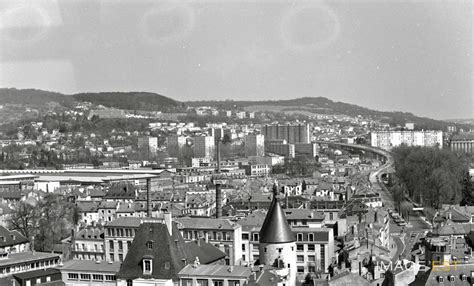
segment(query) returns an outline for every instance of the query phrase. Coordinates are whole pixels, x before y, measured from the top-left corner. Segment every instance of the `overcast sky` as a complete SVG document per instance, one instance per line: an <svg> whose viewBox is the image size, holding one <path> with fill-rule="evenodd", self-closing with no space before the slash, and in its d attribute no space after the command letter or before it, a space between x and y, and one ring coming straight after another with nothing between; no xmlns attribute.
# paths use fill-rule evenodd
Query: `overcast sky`
<svg viewBox="0 0 474 286"><path fill-rule="evenodd" d="M146 91L155 92L179 100L227 99L242 100L282 99L319 96L381 110L399 110L436 118L473 118L472 27L472 1L385 1L381 0L323 1L169 1L136 0L122 1L65 1L43 0L9 2L1 0L0 5L0 87L37 88L68 93L92 91Z"/></svg>

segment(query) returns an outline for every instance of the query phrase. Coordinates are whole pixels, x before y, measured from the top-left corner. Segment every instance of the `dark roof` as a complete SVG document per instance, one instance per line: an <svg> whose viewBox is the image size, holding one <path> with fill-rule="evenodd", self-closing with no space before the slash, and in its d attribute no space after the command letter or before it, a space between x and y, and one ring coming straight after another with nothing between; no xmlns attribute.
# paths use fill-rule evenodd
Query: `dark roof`
<svg viewBox="0 0 474 286"><path fill-rule="evenodd" d="M0 238L4 236L4 239L0 239L0 247L12 246L15 245L29 242L30 241L17 231L10 231L5 228L6 227L0 226Z"/></svg>
<svg viewBox="0 0 474 286"><path fill-rule="evenodd" d="M296 241L294 234L289 226L284 212L278 200L274 197L270 206L267 214L262 226L260 230L259 241L261 243L281 243L292 242Z"/></svg>
<svg viewBox="0 0 474 286"><path fill-rule="evenodd" d="M41 277L51 275L58 274L61 272L57 269L53 268L45 268L47 269L43 269L25 272L21 273L13 274L14 277L22 280L26 280L28 279Z"/></svg>
<svg viewBox="0 0 474 286"><path fill-rule="evenodd" d="M139 226L129 251L119 271L118 277L124 279L134 279L139 278L154 279L177 279L179 271L185 266L187 262L193 262L197 256L199 259L200 263L210 263L225 257L225 253L218 253L212 245L201 241L199 245L196 243L185 243L177 227L173 224L172 231L172 235L169 234L167 226L161 223L150 223L146 222ZM150 258L153 260L152 273L148 275L143 273L142 262L143 258ZM147 242L152 242L152 249L147 248Z"/></svg>

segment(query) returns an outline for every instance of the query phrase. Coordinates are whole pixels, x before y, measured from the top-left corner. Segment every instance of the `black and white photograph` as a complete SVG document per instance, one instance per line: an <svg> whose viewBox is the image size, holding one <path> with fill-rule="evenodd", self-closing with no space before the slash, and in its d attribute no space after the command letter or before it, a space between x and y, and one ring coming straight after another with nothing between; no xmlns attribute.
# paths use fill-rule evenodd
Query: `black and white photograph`
<svg viewBox="0 0 474 286"><path fill-rule="evenodd" d="M0 0L0 286L444 286L474 286L474 77L473 68L474 0Z"/></svg>

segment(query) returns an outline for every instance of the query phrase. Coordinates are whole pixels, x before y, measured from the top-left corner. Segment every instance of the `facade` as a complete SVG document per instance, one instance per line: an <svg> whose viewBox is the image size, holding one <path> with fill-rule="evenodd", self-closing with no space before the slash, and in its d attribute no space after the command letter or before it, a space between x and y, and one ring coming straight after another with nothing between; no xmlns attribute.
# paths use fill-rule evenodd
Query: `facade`
<svg viewBox="0 0 474 286"><path fill-rule="evenodd" d="M13 275L13 279L15 284L10 284L16 286L24 286L47 285L60 285L62 279L61 274L59 270L54 268L48 268L46 269L42 269L19 273ZM57 283L59 284L52 284Z"/></svg>
<svg viewBox="0 0 474 286"><path fill-rule="evenodd" d="M399 146L403 144L410 146L414 146L435 147L442 148L443 144L443 132L441 131L431 130L433 131L377 131L371 132L371 146L379 148L386 150L390 150L391 148Z"/></svg>
<svg viewBox="0 0 474 286"><path fill-rule="evenodd" d="M274 124L272 125L267 125L263 126L262 130L263 136L264 134L266 140L274 140L283 139L290 143L310 143L311 138L310 135L310 131L309 124Z"/></svg>
<svg viewBox="0 0 474 286"><path fill-rule="evenodd" d="M271 169L269 165L259 164L251 164L243 166L245 170L245 174L249 176L256 177L260 177L269 175L271 171Z"/></svg>
<svg viewBox="0 0 474 286"><path fill-rule="evenodd" d="M318 154L318 145L315 143L296 143L298 144L294 144L295 148L295 155L303 155L309 157L316 157Z"/></svg>
<svg viewBox="0 0 474 286"><path fill-rule="evenodd" d="M272 166L273 166L285 163L284 162L285 157L283 156L261 156L263 157L257 156L251 156L248 158L250 164L260 164Z"/></svg>
<svg viewBox="0 0 474 286"><path fill-rule="evenodd" d="M30 249L30 245L29 240L17 231L10 231L4 227L0 225L0 252L16 253L25 252Z"/></svg>
<svg viewBox="0 0 474 286"><path fill-rule="evenodd" d="M453 151L469 153L474 153L474 133L464 133L462 134L454 135L451 140L450 145L450 149Z"/></svg>
<svg viewBox="0 0 474 286"><path fill-rule="evenodd" d="M74 238L71 242L73 243L72 254L73 259L88 260L105 261L104 232L104 228L93 227L89 227L78 231L78 232L73 234Z"/></svg>
<svg viewBox="0 0 474 286"><path fill-rule="evenodd" d="M290 144L273 142L272 143L268 142L265 145L265 152L267 153L271 153L283 156L286 158L294 158L296 153L295 152L295 146L294 144Z"/></svg>
<svg viewBox="0 0 474 286"><path fill-rule="evenodd" d="M245 155L246 157L253 156L264 156L265 154L265 139L264 135L258 134L250 134L245 137Z"/></svg>
<svg viewBox="0 0 474 286"><path fill-rule="evenodd" d="M142 137L138 138L138 147L139 151L146 155L155 155L157 151L158 147L158 139L159 138L155 137L145 136L147 137Z"/></svg>
<svg viewBox="0 0 474 286"><path fill-rule="evenodd" d="M185 241L192 241L200 239L204 239L218 248L226 254L225 259L225 264L230 265L237 265L241 264L242 256L242 250L241 246L242 242L242 227L238 224L232 222L226 219L198 218L185 217L176 219L181 233Z"/></svg>
<svg viewBox="0 0 474 286"><path fill-rule="evenodd" d="M170 157L177 157L180 155L182 148L186 145L187 141L187 139L185 136L173 135L169 137L168 138L167 147L168 153Z"/></svg>
<svg viewBox="0 0 474 286"><path fill-rule="evenodd" d="M105 228L104 237L105 257L106 261L111 262L123 262L130 248L132 242L135 236L135 233L139 226L145 221L164 221L160 219L148 219L133 217L122 217L118 218L112 222L106 224Z"/></svg>
<svg viewBox="0 0 474 286"><path fill-rule="evenodd" d="M214 159L215 151L215 141L214 137L210 136L200 136L194 138L194 156L203 158L204 157Z"/></svg>

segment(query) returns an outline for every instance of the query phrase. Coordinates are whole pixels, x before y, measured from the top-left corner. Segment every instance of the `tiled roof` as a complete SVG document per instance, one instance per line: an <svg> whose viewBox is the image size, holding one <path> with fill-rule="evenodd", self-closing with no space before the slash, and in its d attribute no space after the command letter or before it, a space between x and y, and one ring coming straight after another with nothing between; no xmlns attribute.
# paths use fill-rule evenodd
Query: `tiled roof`
<svg viewBox="0 0 474 286"><path fill-rule="evenodd" d="M241 278L241 279L248 278L251 274L251 268L243 266L215 265L206 265L200 264L195 266L191 264L189 264L182 269L179 273L179 275L183 275L197 277L201 276L202 277L211 277L216 278L223 277L230 278L230 277L238 279Z"/></svg>
<svg viewBox="0 0 474 286"><path fill-rule="evenodd" d="M4 227L0 225L0 237L4 237L4 241L0 239L0 247L12 246L15 245L29 242L29 240L17 231L10 231Z"/></svg>
<svg viewBox="0 0 474 286"><path fill-rule="evenodd" d="M77 207L78 207L80 212L97 212L99 204L98 202L92 201L77 201Z"/></svg>
<svg viewBox="0 0 474 286"><path fill-rule="evenodd" d="M63 272L64 271L84 272L88 271L95 272L103 272L116 273L119 271L121 263L119 262L114 262L110 263L105 261L99 262L91 260L70 260L65 262L63 266L57 268Z"/></svg>
<svg viewBox="0 0 474 286"><path fill-rule="evenodd" d="M86 239L103 240L104 236L104 229L102 228L97 227L93 228L92 227L90 228L85 228L77 232L75 236L75 239L79 240Z"/></svg>
<svg viewBox="0 0 474 286"><path fill-rule="evenodd" d="M0 267L17 263L20 263L34 261L39 261L44 259L59 258L58 254L49 253L45 252L23 252L19 253L9 254L8 259L2 260L0 260Z"/></svg>
<svg viewBox="0 0 474 286"><path fill-rule="evenodd" d="M171 236L165 224L157 223L144 223L137 229L136 234L129 251L119 271L118 277L124 279L134 279L138 278L153 279L177 279L179 271L184 268L186 262L192 263L195 259L196 255L201 263L211 263L210 259L214 258L218 260L225 257L225 252L211 258L208 253L213 246L204 242L199 245L197 243L189 244L185 243L175 224L173 228ZM152 259L152 270L150 274L144 274L142 267L142 262L144 258L148 258ZM151 243L151 248L148 247L147 243ZM201 245L203 248L195 248ZM206 256L199 256L204 253ZM206 251L203 247L208 248Z"/></svg>
<svg viewBox="0 0 474 286"><path fill-rule="evenodd" d="M176 220L180 225L180 227L188 229L188 228L197 229L221 229L232 230L238 227L236 223L234 223L227 219L204 218L194 217L193 218L189 217L176 218Z"/></svg>

